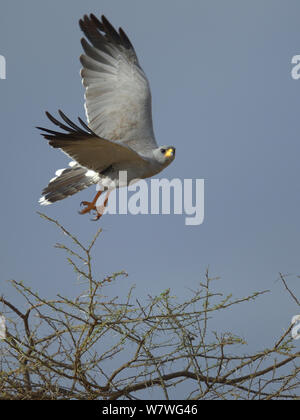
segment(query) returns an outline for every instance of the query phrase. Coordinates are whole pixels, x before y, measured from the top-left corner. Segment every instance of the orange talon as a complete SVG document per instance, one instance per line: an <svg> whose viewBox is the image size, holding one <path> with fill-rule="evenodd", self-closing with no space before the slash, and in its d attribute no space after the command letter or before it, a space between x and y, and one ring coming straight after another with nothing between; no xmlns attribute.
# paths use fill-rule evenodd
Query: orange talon
<svg viewBox="0 0 300 420"><path fill-rule="evenodd" d="M108 203L108 199L110 194L110 191L108 191L103 204L99 207L99 211L97 207L96 210L97 214L96 217L93 219L91 219L92 221L96 221L100 219L104 213L106 207Z"/></svg>
<svg viewBox="0 0 300 420"><path fill-rule="evenodd" d="M90 212L93 210L95 210L98 214L96 206L96 203L102 192L103 191L98 191L98 192L95 197L93 201L91 202L86 201L82 201L80 204L82 207L82 205L86 207L82 210L78 213L82 215Z"/></svg>

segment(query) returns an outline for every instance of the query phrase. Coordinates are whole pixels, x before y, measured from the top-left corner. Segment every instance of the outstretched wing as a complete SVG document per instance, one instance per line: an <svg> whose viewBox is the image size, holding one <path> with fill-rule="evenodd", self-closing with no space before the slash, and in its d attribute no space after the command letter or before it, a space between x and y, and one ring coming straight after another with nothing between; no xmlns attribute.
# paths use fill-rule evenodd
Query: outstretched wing
<svg viewBox="0 0 300 420"><path fill-rule="evenodd" d="M67 132L59 132L40 127L36 127L43 131L42 135L48 140L50 145L55 148L60 148L80 165L96 172L101 173L114 164L125 162L130 166L145 164L145 160L140 155L130 148L125 145L107 140L99 137L79 118L79 121L85 130L74 124L62 111L58 111L65 124L54 118L50 113L46 112L47 117L57 126Z"/></svg>
<svg viewBox="0 0 300 420"><path fill-rule="evenodd" d="M121 28L118 33L103 15L100 22L92 13L88 18L86 14L79 24L90 44L84 38L81 41L85 54L80 57L83 67L81 74L85 88L85 108L89 126L98 136L128 144L134 150L143 153L157 147L153 130L151 104L151 94L148 81L139 63L133 47L127 36Z"/></svg>

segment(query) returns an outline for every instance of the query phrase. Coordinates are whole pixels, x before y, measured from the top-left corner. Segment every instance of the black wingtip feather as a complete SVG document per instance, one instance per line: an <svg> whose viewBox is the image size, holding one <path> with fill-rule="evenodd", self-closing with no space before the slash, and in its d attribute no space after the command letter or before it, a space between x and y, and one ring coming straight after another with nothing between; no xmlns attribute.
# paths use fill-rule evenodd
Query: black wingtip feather
<svg viewBox="0 0 300 420"><path fill-rule="evenodd" d="M119 30L120 36L122 41L124 45L128 49L134 49L134 48L129 39L124 30L120 27Z"/></svg>
<svg viewBox="0 0 300 420"><path fill-rule="evenodd" d="M79 116L78 119L82 126L85 130L80 127L69 119L63 112L62 110L57 110L60 116L67 125L66 125L59 121L54 117L47 111L45 113L48 118L52 123L67 132L60 132L38 126L39 127L35 127L43 132L41 134L45 139L50 140L50 144L54 147L60 147L57 142L60 140L70 140L74 141L91 136L98 137L83 121Z"/></svg>
<svg viewBox="0 0 300 420"><path fill-rule="evenodd" d="M90 15L84 15L82 19L79 20L79 26L93 46L105 50L105 42L111 42L115 44L123 47L128 50L132 50L134 53L134 48L128 37L123 29L119 27L119 33L103 14L100 21L92 12Z"/></svg>
<svg viewBox="0 0 300 420"><path fill-rule="evenodd" d="M122 44L121 39L119 33L117 32L113 26L103 14L102 16L102 24L103 24L106 35L118 44Z"/></svg>
<svg viewBox="0 0 300 420"><path fill-rule="evenodd" d="M104 27L102 23L100 21L95 15L91 13L90 16L90 18L94 23L100 31L104 31Z"/></svg>
<svg viewBox="0 0 300 420"><path fill-rule="evenodd" d="M78 116L78 120L83 127L84 128L92 133L92 131L84 121L79 117Z"/></svg>
<svg viewBox="0 0 300 420"><path fill-rule="evenodd" d="M76 131L78 131L82 133L83 134L85 134L85 132L78 126L69 119L63 112L64 111L58 110L59 114L64 121Z"/></svg>

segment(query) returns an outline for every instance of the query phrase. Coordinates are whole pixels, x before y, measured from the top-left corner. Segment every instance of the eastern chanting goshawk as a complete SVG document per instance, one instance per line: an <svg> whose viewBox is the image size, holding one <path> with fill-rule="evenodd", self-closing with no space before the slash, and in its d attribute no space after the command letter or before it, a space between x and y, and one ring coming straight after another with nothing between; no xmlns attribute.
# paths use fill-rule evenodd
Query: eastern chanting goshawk
<svg viewBox="0 0 300 420"><path fill-rule="evenodd" d="M63 112L59 110L60 121L47 112L48 119L63 131L56 131L40 127L42 134L52 147L59 148L73 159L68 168L59 170L43 191L39 204L46 205L64 199L93 184L99 184L99 190L92 202L83 201L81 204L85 206L80 214L96 211L96 221L103 214L111 190L122 186L119 181L119 171L127 171L127 185L133 180L147 178L159 173L175 159L175 148L171 146L158 146L153 132L150 86L145 74L140 65L133 46L121 27L118 32L103 15L100 21L95 15L91 14L78 21L85 36L81 41L84 53L80 58L82 64L81 75L85 91L85 108L88 124L78 118L80 126L71 121ZM103 191L107 192L102 206L96 206L98 198Z"/></svg>

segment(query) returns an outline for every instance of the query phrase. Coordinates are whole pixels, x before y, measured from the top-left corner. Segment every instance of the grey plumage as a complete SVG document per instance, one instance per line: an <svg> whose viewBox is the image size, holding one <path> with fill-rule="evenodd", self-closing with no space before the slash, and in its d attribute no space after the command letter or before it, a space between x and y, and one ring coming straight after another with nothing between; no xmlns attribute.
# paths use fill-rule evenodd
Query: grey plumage
<svg viewBox="0 0 300 420"><path fill-rule="evenodd" d="M175 148L170 146L158 147L153 131L150 88L147 78L140 65L134 49L128 37L121 28L117 32L103 15L101 21L92 14L86 15L78 22L87 39L80 40L85 53L79 58L83 66L81 72L82 82L85 88L85 107L88 125L79 118L80 126L71 121L63 112L59 111L61 122L46 111L48 119L63 131L56 131L40 127L43 136L53 148L59 148L73 159L72 167L59 171L44 190L40 203L44 205L63 199L91 185L99 182L104 189L113 189L121 186L118 176L120 171L126 171L128 183L139 178L146 178L158 173L171 163L175 156Z"/></svg>
<svg viewBox="0 0 300 420"><path fill-rule="evenodd" d="M78 165L76 166L57 171L57 176L51 180L46 188L42 192L43 197L40 201L41 204L49 204L61 200L78 192L98 182L100 178L95 172L95 176L88 176L89 171L85 168Z"/></svg>
<svg viewBox="0 0 300 420"><path fill-rule="evenodd" d="M100 178L98 174L84 167L73 161L70 168L62 169L57 171L56 175L42 191L42 196L38 203L43 205L47 205L63 199L76 193L98 182ZM84 140L88 137L92 137L96 136L83 121L79 117L78 119L84 130L73 122L59 109L59 114L66 124L64 124L55 118L47 111L46 114L50 121L62 129L66 131L66 133L55 131L40 127L36 127L42 131L43 131L42 135L49 143L53 148L62 148L69 142L78 142Z"/></svg>

